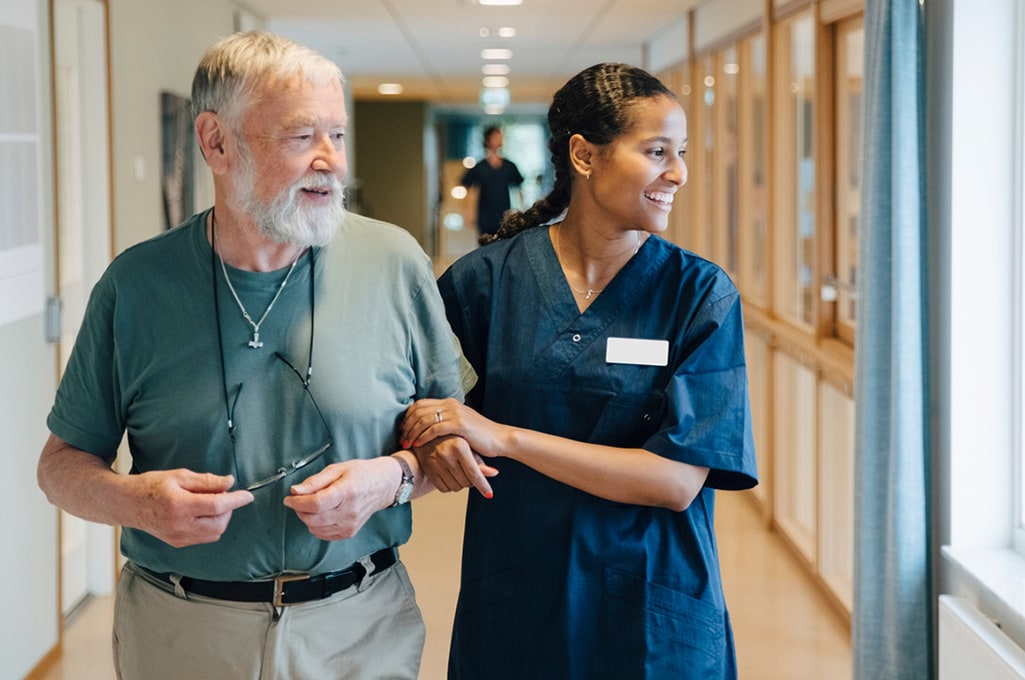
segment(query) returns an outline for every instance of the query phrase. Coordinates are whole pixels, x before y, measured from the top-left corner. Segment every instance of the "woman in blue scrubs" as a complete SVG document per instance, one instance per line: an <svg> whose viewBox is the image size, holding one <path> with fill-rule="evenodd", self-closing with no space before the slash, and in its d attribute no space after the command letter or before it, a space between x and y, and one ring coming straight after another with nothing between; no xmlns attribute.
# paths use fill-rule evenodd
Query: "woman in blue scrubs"
<svg viewBox="0 0 1025 680"><path fill-rule="evenodd" d="M746 489L758 483L747 391L740 295L720 267L662 239L677 190L685 183L686 117L674 94L652 75L625 64L598 64L573 77L556 93L548 114L556 178L553 192L525 211L510 215L488 245L461 258L438 280L449 319L480 379L464 405L454 400L422 400L410 407L402 427L403 444L413 446L438 489L452 491L475 485L467 506L460 591L451 646L449 678L581 678L736 678L733 638L722 591L713 517L715 489ZM501 473L486 479L489 465Z"/></svg>

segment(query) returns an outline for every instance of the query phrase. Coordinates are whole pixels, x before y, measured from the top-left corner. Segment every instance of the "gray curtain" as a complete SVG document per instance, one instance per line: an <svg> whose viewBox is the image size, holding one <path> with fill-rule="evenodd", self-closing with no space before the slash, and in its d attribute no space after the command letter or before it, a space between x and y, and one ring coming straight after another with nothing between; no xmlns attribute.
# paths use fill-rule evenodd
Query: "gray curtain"
<svg viewBox="0 0 1025 680"><path fill-rule="evenodd" d="M864 133L855 372L856 390L854 607L852 625L854 676L857 680L925 680L934 677L930 541L930 469L928 457L928 391L926 238L924 140L923 16L919 0L868 0L865 13Z"/></svg>

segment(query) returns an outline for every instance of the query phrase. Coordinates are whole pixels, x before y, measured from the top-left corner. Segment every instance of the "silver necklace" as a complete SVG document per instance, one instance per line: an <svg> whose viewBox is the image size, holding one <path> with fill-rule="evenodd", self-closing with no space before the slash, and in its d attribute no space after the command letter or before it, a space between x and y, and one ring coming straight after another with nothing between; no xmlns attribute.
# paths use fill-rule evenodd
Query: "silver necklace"
<svg viewBox="0 0 1025 680"><path fill-rule="evenodd" d="M248 343L249 348L260 349L264 344L260 339L259 329L282 292L296 266L298 261L302 254L302 248L298 253L272 299L258 321L254 322L251 316L245 308L231 282L223 259L217 249L216 225L215 218L212 218L212 227L214 246L221 268L226 283L245 320L250 324L253 334L252 338Z"/></svg>
<svg viewBox="0 0 1025 680"><path fill-rule="evenodd" d="M585 301L589 301L594 296L601 293L603 289L597 289L589 288L586 290L581 290L574 287L567 276L566 280L572 291L580 295L584 296ZM555 227L555 232L554 249L561 267L561 258L559 244L559 236L561 229L561 223ZM636 254L639 250L641 243L639 232L635 231L637 242L635 249L631 255L631 257Z"/></svg>

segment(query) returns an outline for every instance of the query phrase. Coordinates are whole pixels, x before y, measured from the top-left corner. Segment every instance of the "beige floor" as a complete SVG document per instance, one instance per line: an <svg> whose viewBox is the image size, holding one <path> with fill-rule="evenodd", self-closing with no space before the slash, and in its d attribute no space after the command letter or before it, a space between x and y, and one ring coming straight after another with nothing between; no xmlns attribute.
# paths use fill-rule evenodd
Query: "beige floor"
<svg viewBox="0 0 1025 680"><path fill-rule="evenodd" d="M763 527L748 499L740 494L719 493L717 504L717 526L727 600L734 626L741 680L840 680L851 677L851 657L848 631L810 585L790 553L783 547L778 537ZM415 501L414 538L401 552L414 581L428 632L420 680L443 680L457 580L462 508L466 492L454 495L437 494ZM110 598L96 598L76 617L66 632L64 657L42 680L109 680L114 677L110 659L109 635L112 604Z"/></svg>

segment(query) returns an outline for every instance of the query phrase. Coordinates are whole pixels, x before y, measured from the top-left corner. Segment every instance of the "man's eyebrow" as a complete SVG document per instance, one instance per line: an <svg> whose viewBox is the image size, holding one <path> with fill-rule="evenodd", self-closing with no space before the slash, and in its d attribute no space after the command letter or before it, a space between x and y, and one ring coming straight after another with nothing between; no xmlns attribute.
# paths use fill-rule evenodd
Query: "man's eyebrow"
<svg viewBox="0 0 1025 680"><path fill-rule="evenodd" d="M285 120L282 127L287 130L291 130L309 128L317 128L322 122L311 117L301 115ZM326 126L332 129L346 128L348 121L345 119L330 121L330 123Z"/></svg>
<svg viewBox="0 0 1025 680"><path fill-rule="evenodd" d="M286 129L294 129L314 127L315 123L311 118L304 116L295 116L284 121L283 126Z"/></svg>

